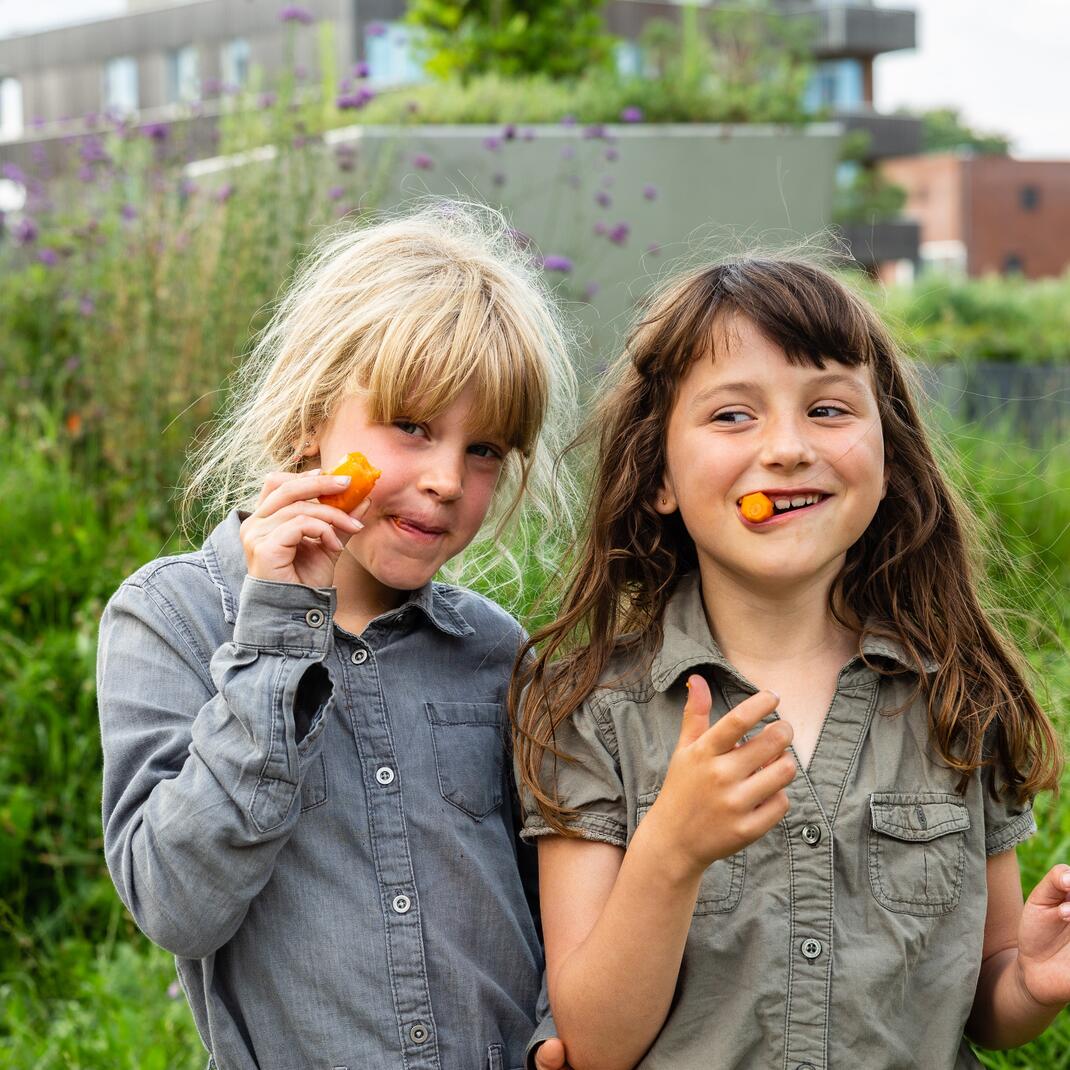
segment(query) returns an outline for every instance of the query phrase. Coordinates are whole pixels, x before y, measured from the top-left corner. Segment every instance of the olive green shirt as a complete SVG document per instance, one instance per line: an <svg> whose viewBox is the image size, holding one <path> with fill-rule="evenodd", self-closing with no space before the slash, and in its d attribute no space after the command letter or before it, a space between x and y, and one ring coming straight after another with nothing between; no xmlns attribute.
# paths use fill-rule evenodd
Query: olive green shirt
<svg viewBox="0 0 1070 1070"><path fill-rule="evenodd" d="M962 1037L978 980L986 911L986 856L1010 849L1036 831L1030 808L993 800L986 773L974 776L963 795L955 791L956 775L942 765L930 745L924 700L893 716L917 682L913 664L894 644L869 639L861 646L868 662L901 670L894 677L877 672L857 655L844 666L811 761L789 786L790 812L777 826L744 850L709 867L703 877L669 1014L659 1035L639 1065L646 1070L782 1068L792 1070L925 1068L935 1070L980 1066ZM687 674L698 671L707 677L714 699L711 723L757 690L720 654L707 625L697 573L682 580L665 613L663 643L643 673L621 679L620 666L610 666L609 686L596 691L558 731L557 742L573 763L546 761L546 781L565 805L579 811L573 823L583 837L625 848L660 791L679 734ZM527 796L524 838L552 834Z"/></svg>

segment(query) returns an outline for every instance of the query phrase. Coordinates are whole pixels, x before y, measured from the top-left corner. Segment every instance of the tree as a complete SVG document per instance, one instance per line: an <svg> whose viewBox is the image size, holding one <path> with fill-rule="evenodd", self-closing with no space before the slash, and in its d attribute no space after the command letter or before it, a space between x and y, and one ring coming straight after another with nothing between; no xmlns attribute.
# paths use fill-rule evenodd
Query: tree
<svg viewBox="0 0 1070 1070"><path fill-rule="evenodd" d="M960 111L952 106L924 111L920 116L923 122L923 152L932 153L966 149L980 154L1007 155L1011 141L1004 135L992 133L982 133L970 127L962 120Z"/></svg>
<svg viewBox="0 0 1070 1070"><path fill-rule="evenodd" d="M420 31L428 57L425 66L430 73L441 78L459 77L464 82L477 75L493 73L508 77L541 74L556 80L576 77L592 69L608 67L612 55L614 40L606 34L601 11L603 0L410 0L407 21Z"/></svg>

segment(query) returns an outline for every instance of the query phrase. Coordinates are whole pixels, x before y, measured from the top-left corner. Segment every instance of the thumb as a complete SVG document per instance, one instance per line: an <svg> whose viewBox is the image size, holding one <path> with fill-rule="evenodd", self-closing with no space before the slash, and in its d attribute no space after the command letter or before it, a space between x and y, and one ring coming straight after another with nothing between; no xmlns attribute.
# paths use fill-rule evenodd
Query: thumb
<svg viewBox="0 0 1070 1070"><path fill-rule="evenodd" d="M565 1066L565 1054L563 1045L559 1038L552 1037L540 1045L536 1050L534 1058L534 1065L537 1070L568 1070Z"/></svg>
<svg viewBox="0 0 1070 1070"><path fill-rule="evenodd" d="M1046 907L1056 907L1070 902L1070 866L1063 864L1057 864L1051 869L1032 891L1028 898L1028 902L1033 906Z"/></svg>
<svg viewBox="0 0 1070 1070"><path fill-rule="evenodd" d="M689 745L699 738L709 727L709 719L712 706L712 697L707 683L701 675L696 674L689 677L687 682L688 696L683 713L680 735L677 746L677 750Z"/></svg>

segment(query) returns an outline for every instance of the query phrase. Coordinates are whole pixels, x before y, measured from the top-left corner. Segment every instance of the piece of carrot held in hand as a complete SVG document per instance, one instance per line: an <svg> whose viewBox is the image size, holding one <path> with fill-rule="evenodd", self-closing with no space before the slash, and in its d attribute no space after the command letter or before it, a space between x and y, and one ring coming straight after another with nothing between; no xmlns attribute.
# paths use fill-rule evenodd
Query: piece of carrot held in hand
<svg viewBox="0 0 1070 1070"><path fill-rule="evenodd" d="M351 477L351 483L338 494L320 495L319 501L348 513L357 507L370 493L382 471L373 467L361 452L350 452L342 462L326 474L331 475L347 475Z"/></svg>
<svg viewBox="0 0 1070 1070"><path fill-rule="evenodd" d="M756 523L761 522L770 518L775 512L773 503L769 497L759 492L746 495L741 499L740 504L741 512L746 520Z"/></svg>

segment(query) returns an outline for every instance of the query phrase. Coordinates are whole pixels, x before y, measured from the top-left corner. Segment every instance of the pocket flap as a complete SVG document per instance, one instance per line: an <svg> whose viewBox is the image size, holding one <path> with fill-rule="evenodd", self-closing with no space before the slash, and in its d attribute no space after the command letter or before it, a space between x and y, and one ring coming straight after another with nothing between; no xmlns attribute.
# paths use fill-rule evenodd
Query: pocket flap
<svg viewBox="0 0 1070 1070"><path fill-rule="evenodd" d="M969 812L962 798L953 794L927 793L875 793L870 796L871 823L874 830L898 840L909 842L926 842L947 834L970 829Z"/></svg>
<svg viewBox="0 0 1070 1070"><path fill-rule="evenodd" d="M489 702L426 702L425 704L430 723L434 725L488 725L497 727L504 725L503 707L501 703Z"/></svg>

